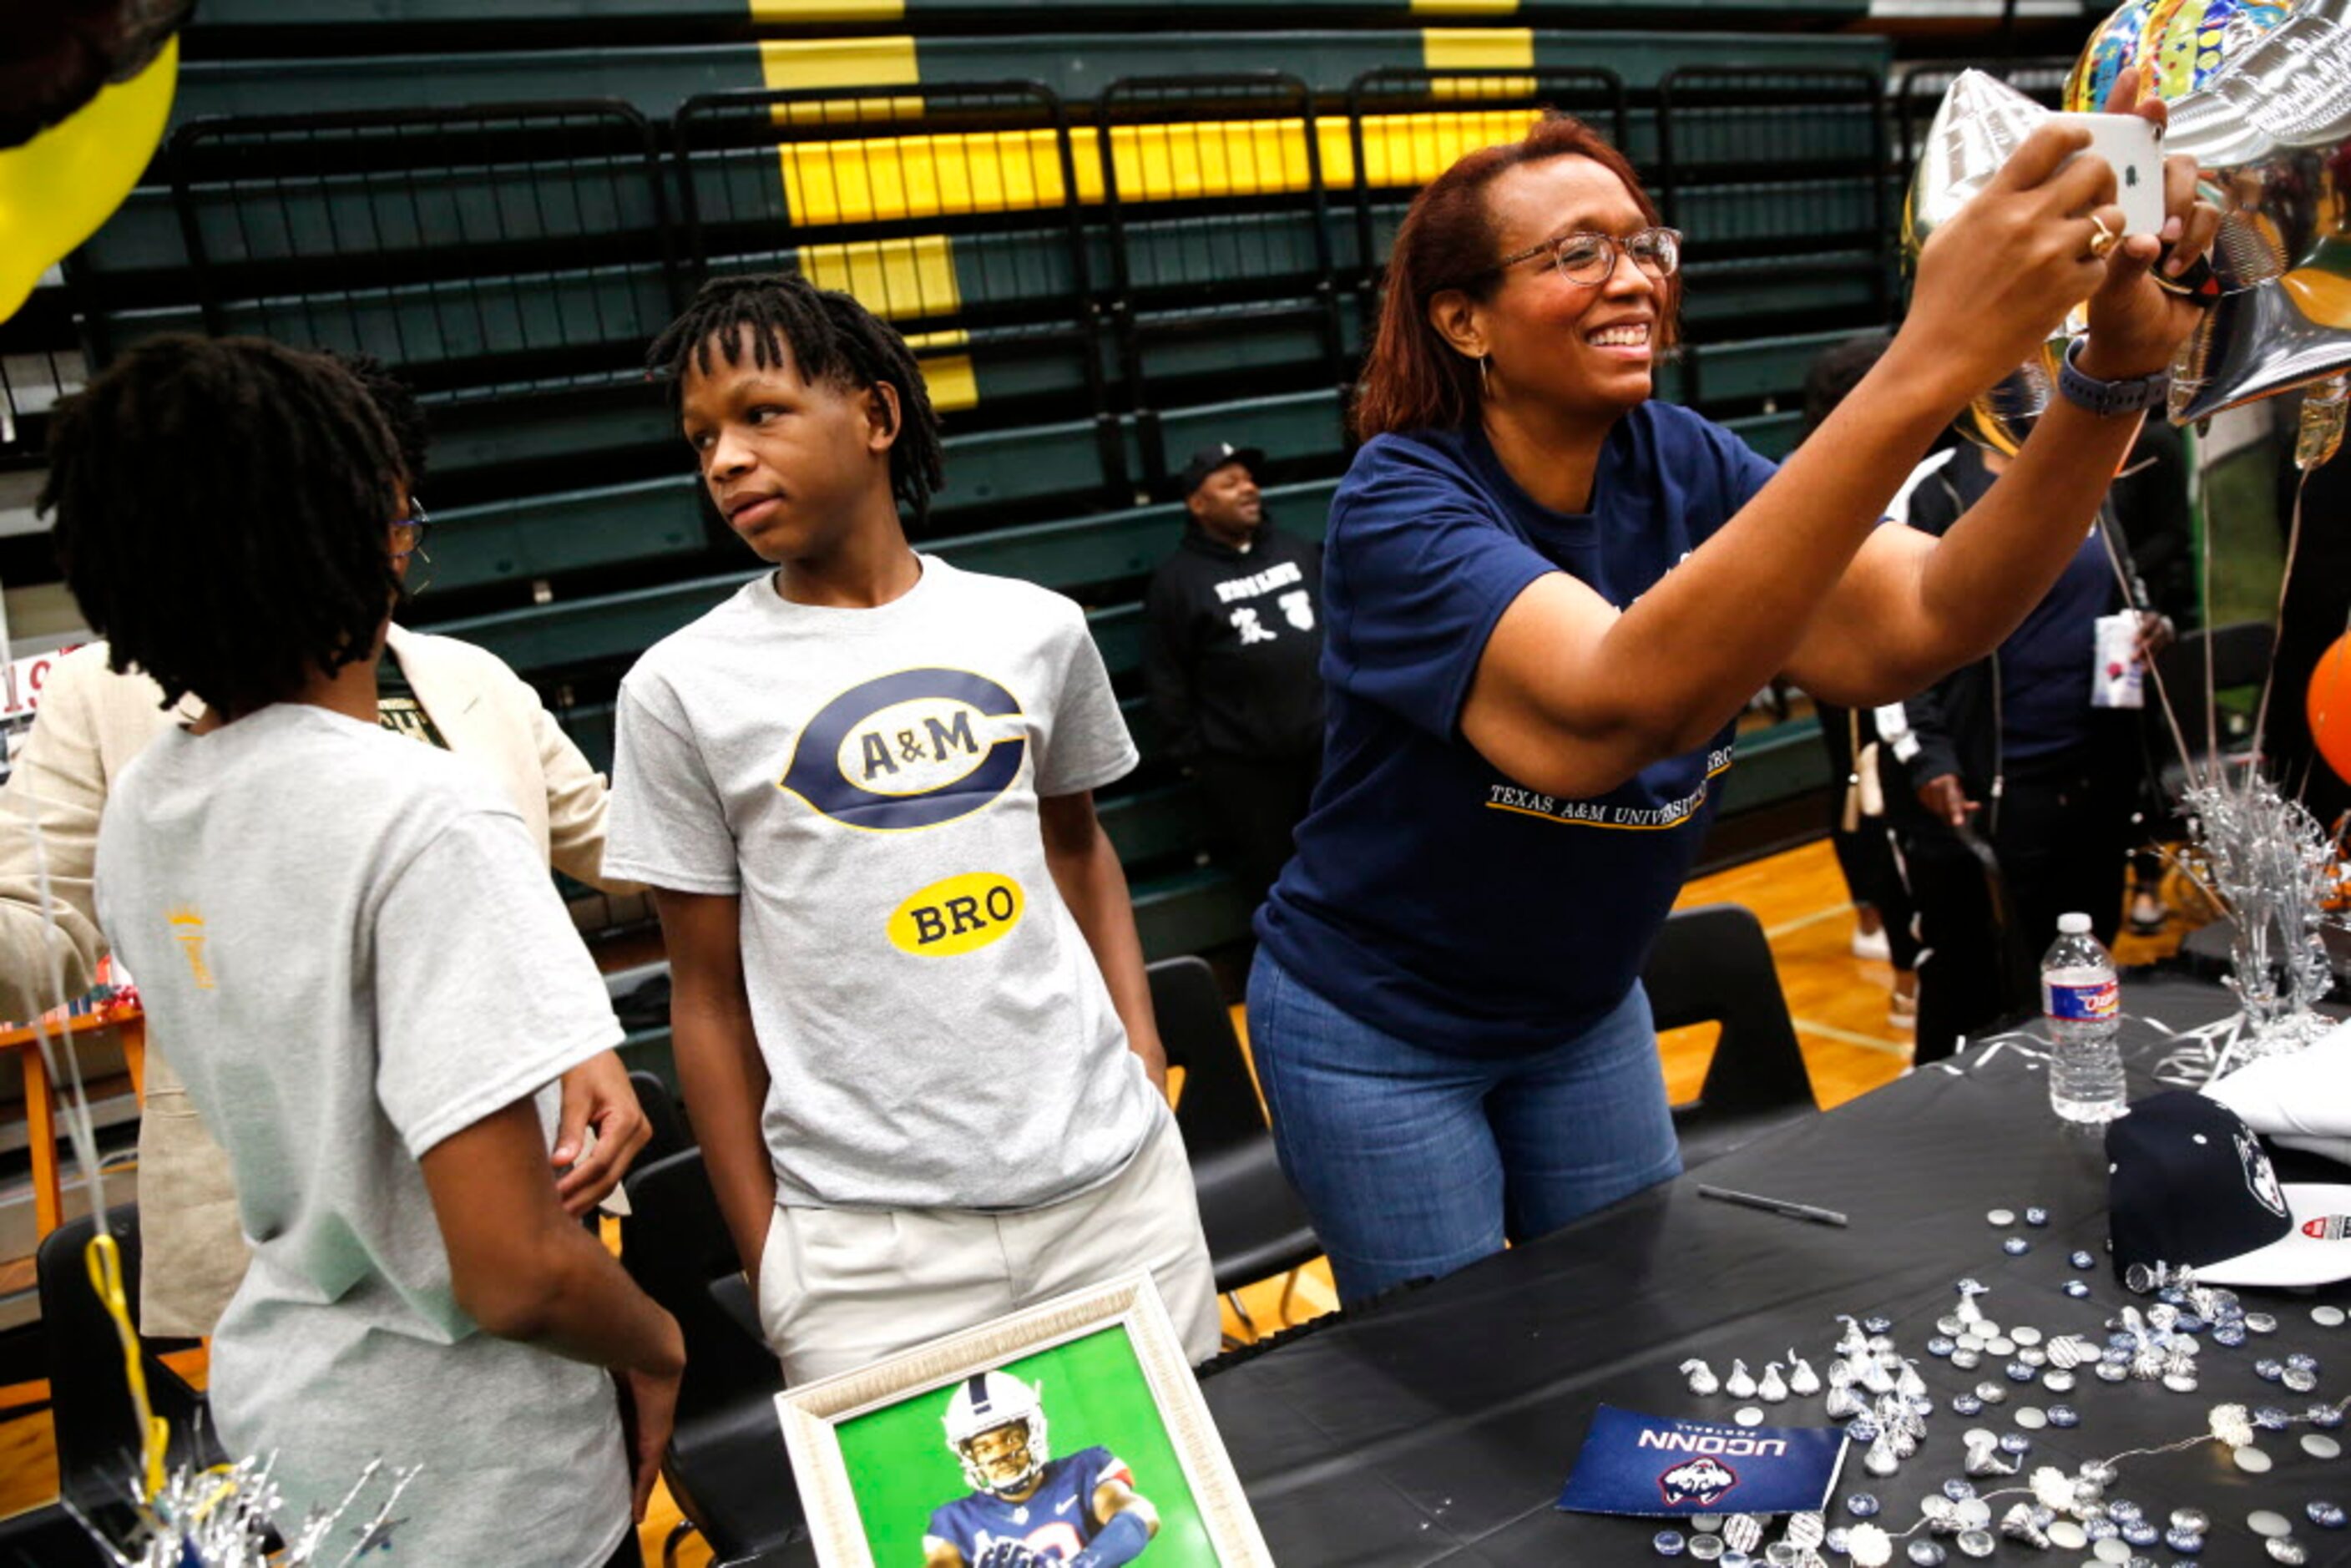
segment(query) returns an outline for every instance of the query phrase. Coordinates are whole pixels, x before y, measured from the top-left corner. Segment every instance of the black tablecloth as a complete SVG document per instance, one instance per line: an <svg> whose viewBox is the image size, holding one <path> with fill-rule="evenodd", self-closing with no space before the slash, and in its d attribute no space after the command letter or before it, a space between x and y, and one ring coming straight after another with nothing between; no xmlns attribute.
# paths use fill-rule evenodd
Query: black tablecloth
<svg viewBox="0 0 2351 1568"><path fill-rule="evenodd" d="M1207 1377L1203 1389L1276 1559L1283 1564L1574 1564L1646 1561L1660 1521L1564 1514L1552 1507L1599 1403L1664 1416L1727 1419L1740 1400L1691 1396L1677 1366L1696 1354L1723 1375L1737 1356L1755 1373L1794 1348L1824 1373L1841 1313L1886 1316L1938 1402L1987 1378L2004 1382L1997 1357L1965 1374L1925 1354L1935 1320L1956 1308L1955 1281L1970 1276L1991 1288L1980 1305L1997 1322L2103 1338L2106 1318L2135 1303L2105 1266L2105 1166L2101 1142L2061 1126L2047 1109L2043 1070L2022 1051L1978 1048L1866 1095L1813 1124L1704 1167L1704 1181L1845 1211L1851 1227L1840 1229L1699 1198L1695 1176L1640 1196L1561 1233L1325 1326ZM2276 1312L2281 1329L2236 1351L2208 1345L2197 1393L2085 1377L2070 1396L2012 1385L2010 1401L1970 1419L1939 1408L1919 1453L1889 1480L1866 1476L1855 1448L1838 1495L1872 1491L1896 1531L1917 1519L1917 1499L1960 1472L1961 1432L1980 1425L2005 1431L2017 1406L2068 1402L2083 1414L2078 1428L2036 1432L2026 1465L2064 1465L2197 1434L2218 1402L2300 1409L2351 1389L2351 1330L2317 1328L2308 1306L2351 1296L2341 1287L2314 1296L2246 1291L2247 1304ZM2213 1516L2205 1563L2269 1563L2243 1520L2256 1507L2287 1513L2313 1563L2351 1561L2351 1534L2308 1524L2304 1504L2322 1496L2351 1507L2351 1458L2322 1462L2302 1453L2302 1427L2261 1437L2277 1465L2265 1478L2237 1470L2218 1444L2126 1463L2114 1491L2160 1517L2190 1503ZM2161 978L2126 987L2126 1008L2182 1029L2221 1017L2229 1000L2210 985ZM2298 1396L2253 1375L2252 1361L2298 1349L2320 1357L2319 1394ZM2135 1095L2150 1092L2161 1035L2136 1019L2125 1025ZM2063 1293L2075 1248L2099 1253L2089 1300ZM1826 1425L1818 1397L1765 1407L1772 1424ZM1990 1226L1988 1209L2048 1208L2048 1228ZM2022 1258L2001 1250L2011 1233L2032 1243ZM2003 1542L2001 1561L2043 1555Z"/></svg>
<svg viewBox="0 0 2351 1568"><path fill-rule="evenodd" d="M2208 1344L2195 1394L2084 1376L2071 1395L2011 1384L2009 1401L1970 1418L1948 1410L1950 1395L2003 1375L1998 1357L1963 1374L1924 1352L1937 1319L1957 1308L1956 1281L1969 1276L1990 1288L1979 1305L1996 1322L2103 1338L2106 1319L2135 1303L2105 1266L2105 1164L2099 1139L2064 1128L2048 1111L2043 1069L2020 1051L1976 1047L1536 1243L1360 1311L1317 1322L1261 1352L1213 1366L1201 1386L1276 1561L1284 1565L1579 1565L1655 1562L1649 1541L1668 1521L1563 1514L1553 1508L1595 1407L1603 1402L1658 1416L1727 1420L1740 1400L1691 1396L1677 1365L1698 1355L1724 1375L1737 1356L1756 1374L1795 1349L1824 1375L1843 1314L1891 1317L1903 1354L1916 1357L1938 1406L1920 1451L1891 1479L1867 1476L1854 1448L1828 1521L1850 1524L1842 1499L1866 1490L1882 1501L1881 1525L1898 1532L1918 1518L1917 1500L1961 1471L1961 1433L1978 1425L2006 1432L2018 1406L2069 1403L2083 1415L2078 1428L2038 1431L2019 1477L2193 1436L2220 1402L2299 1410L2351 1391L2351 1328L2321 1330L2307 1314L2318 1301L2351 1302L2351 1286L2314 1293L2242 1291L2250 1307L2276 1313L2280 1330L2235 1350ZM2321 1497L2351 1508L2351 1458L2319 1462L2302 1452L2300 1427L2259 1438L2276 1468L2260 1478L2238 1470L2218 1443L2125 1462L2111 1496L2134 1500L2157 1519L2192 1504L2214 1521L2199 1563L2227 1568L2272 1561L2243 1520L2255 1508L2285 1513L2314 1564L2351 1563L2351 1532L2310 1525L2304 1505ZM2152 1092L2166 1035L2225 1017L2231 1000L2213 984L2158 977L2126 982L2124 1040L2134 1097ZM1851 1224L1839 1229L1698 1197L1698 1181L1842 1210ZM2320 1358L2319 1392L2298 1396L2253 1375L2252 1362L2297 1349ZM1764 1406L1773 1425L1828 1425L1817 1396ZM2063 1293L2076 1248L2099 1255L2086 1301ZM1989 1209L2048 1208L2047 1228L1990 1226ZM2086 1562L2002 1541L1995 1561ZM811 1563L805 1544L762 1563ZM2031 1240L2022 1258L2002 1251L2010 1234Z"/></svg>

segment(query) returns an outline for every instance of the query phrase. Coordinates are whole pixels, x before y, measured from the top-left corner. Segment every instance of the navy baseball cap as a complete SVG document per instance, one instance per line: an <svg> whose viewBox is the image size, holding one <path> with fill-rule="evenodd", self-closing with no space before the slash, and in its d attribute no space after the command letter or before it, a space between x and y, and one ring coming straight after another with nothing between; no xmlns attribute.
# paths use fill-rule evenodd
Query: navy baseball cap
<svg viewBox="0 0 2351 1568"><path fill-rule="evenodd" d="M2133 1103L2128 1114L2107 1125L2110 1227L2114 1269L2120 1279L2135 1265L2191 1269L2199 1282L2250 1286L2314 1286L2351 1278L2351 1185L2281 1183L2259 1138L2233 1110L2201 1093L2176 1090Z"/></svg>
<svg viewBox="0 0 2351 1568"><path fill-rule="evenodd" d="M1238 464L1248 468L1254 479L1265 464L1265 454L1259 449L1235 446L1228 443L1217 443L1200 448L1191 455L1179 478L1182 496L1188 498L1210 475L1229 465Z"/></svg>

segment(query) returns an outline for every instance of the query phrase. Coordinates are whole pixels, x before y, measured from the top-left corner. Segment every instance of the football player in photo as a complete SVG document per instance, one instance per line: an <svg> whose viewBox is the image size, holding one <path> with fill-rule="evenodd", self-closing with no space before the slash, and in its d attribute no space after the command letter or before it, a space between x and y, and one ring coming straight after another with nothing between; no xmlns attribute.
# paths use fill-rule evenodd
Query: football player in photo
<svg viewBox="0 0 2351 1568"><path fill-rule="evenodd" d="M1126 1464L1102 1447L1089 1447L1061 1460L1051 1458L1040 1388L1007 1373L991 1371L968 1378L952 1396L943 1419L947 1447L960 1463L972 1492L934 1511L925 1534L924 1568L1029 1568L1030 1564L1062 1563L1073 1568L1114 1568L1140 1557L1160 1527L1156 1509L1136 1488Z"/></svg>

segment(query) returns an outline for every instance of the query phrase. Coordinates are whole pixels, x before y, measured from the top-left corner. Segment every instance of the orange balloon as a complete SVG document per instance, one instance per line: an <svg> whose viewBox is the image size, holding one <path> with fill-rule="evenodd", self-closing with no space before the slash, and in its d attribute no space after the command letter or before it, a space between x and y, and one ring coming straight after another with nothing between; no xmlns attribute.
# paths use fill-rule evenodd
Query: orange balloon
<svg viewBox="0 0 2351 1568"><path fill-rule="evenodd" d="M2312 675L2306 703L2309 726L2318 751L2338 778L2351 782L2351 632L2335 642L2319 661Z"/></svg>

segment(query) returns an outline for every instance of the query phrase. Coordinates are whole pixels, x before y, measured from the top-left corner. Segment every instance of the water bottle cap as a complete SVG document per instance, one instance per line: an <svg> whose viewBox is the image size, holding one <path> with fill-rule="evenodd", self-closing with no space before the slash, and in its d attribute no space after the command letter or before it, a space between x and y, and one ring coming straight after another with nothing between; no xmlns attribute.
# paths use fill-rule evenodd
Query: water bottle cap
<svg viewBox="0 0 2351 1568"><path fill-rule="evenodd" d="M2092 922L2088 914L2076 912L2061 915L2058 924L2059 932L2064 935L2086 935L2092 931Z"/></svg>

